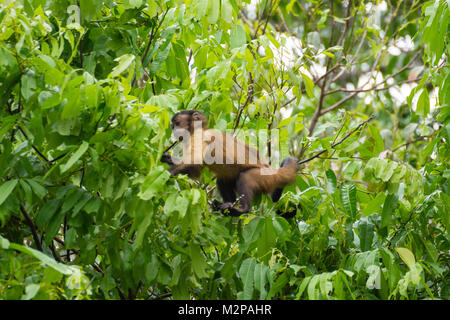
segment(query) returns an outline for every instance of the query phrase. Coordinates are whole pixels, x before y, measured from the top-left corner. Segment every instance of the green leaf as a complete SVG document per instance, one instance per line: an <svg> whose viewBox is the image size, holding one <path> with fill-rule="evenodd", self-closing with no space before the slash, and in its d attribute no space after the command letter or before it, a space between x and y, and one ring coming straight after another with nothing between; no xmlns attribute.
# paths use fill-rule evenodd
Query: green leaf
<svg viewBox="0 0 450 320"><path fill-rule="evenodd" d="M158 274L159 269L159 265L158 260L155 254L153 254L151 258L150 263L147 264L145 275L147 281L150 282L154 280Z"/></svg>
<svg viewBox="0 0 450 320"><path fill-rule="evenodd" d="M269 257L270 256L266 255L274 246L276 242L276 236L275 231L273 227L272 219L268 217L264 221L264 226L262 229L261 235L258 239L257 244L257 252L259 257L263 257L266 256L267 261Z"/></svg>
<svg viewBox="0 0 450 320"><path fill-rule="evenodd" d="M282 240L285 241L289 239L291 234L290 229L290 225L288 221L287 223L287 220L283 218L277 217L273 222L273 227L277 236L278 237Z"/></svg>
<svg viewBox="0 0 450 320"><path fill-rule="evenodd" d="M164 188L166 181L171 177L168 171L163 168L165 167L159 166L152 171L146 178L142 184L141 190L137 195L143 200L149 200L158 192Z"/></svg>
<svg viewBox="0 0 450 320"><path fill-rule="evenodd" d="M315 275L309 282L307 290L309 300L318 300L319 298L319 290L316 289L317 284L320 279L319 275Z"/></svg>
<svg viewBox="0 0 450 320"><path fill-rule="evenodd" d="M381 180L385 182L389 181L398 165L396 162L392 161L387 161L387 163L388 164L380 166L380 170L377 175ZM380 162L382 161L378 162L381 164L385 164L386 162Z"/></svg>
<svg viewBox="0 0 450 320"><path fill-rule="evenodd" d="M262 264L258 264L255 266L254 273L254 279L255 287L260 293L259 297L260 301L265 299L267 295L267 291L265 287L267 282L267 273L269 269L268 267Z"/></svg>
<svg viewBox="0 0 450 320"><path fill-rule="evenodd" d="M52 268L45 268L44 271L44 277L42 282L51 283L58 283L62 280L63 276L64 275L57 271Z"/></svg>
<svg viewBox="0 0 450 320"><path fill-rule="evenodd" d="M400 247L399 248L395 248L400 257L410 269L414 268L416 262L413 254L409 249Z"/></svg>
<svg viewBox="0 0 450 320"><path fill-rule="evenodd" d="M206 14L208 7L208 0L200 0L196 1L196 15L197 19L202 19Z"/></svg>
<svg viewBox="0 0 450 320"><path fill-rule="evenodd" d="M52 217L48 224L45 235L44 239L47 244L48 244L52 241L54 237L59 231L63 222L65 215L62 211L58 212L54 215Z"/></svg>
<svg viewBox="0 0 450 320"><path fill-rule="evenodd" d="M368 128L371 135L374 140L374 145L373 143L374 151L374 155L377 156L378 156L378 154L384 150L384 142L380 134L378 129L373 125L369 125Z"/></svg>
<svg viewBox="0 0 450 320"><path fill-rule="evenodd" d="M306 75L307 74L301 73L301 75L305 83L306 92L310 98L314 98L314 94L313 90L314 86L314 82Z"/></svg>
<svg viewBox="0 0 450 320"><path fill-rule="evenodd" d="M29 185L25 180L22 179L18 181L21 186L23 191L24 191L25 195L26 202L31 204L32 202L32 194L31 187Z"/></svg>
<svg viewBox="0 0 450 320"><path fill-rule="evenodd" d="M66 164L61 165L60 170L61 168L61 173L63 173L70 169L75 163L77 161L81 158L81 157L87 150L89 146L89 143L85 141L83 141L79 148L77 150L69 159Z"/></svg>
<svg viewBox="0 0 450 320"><path fill-rule="evenodd" d="M71 189L72 192L68 192L68 194L64 199L63 206L62 204L61 211L62 213L66 213L67 212L75 206L75 204L79 203L80 198L83 196L83 191L82 191L78 189Z"/></svg>
<svg viewBox="0 0 450 320"><path fill-rule="evenodd" d="M0 248L4 249L8 249L10 244L9 240L0 236Z"/></svg>
<svg viewBox="0 0 450 320"><path fill-rule="evenodd" d="M424 150L423 153L423 157L424 159L428 159L431 155L433 151L435 146L440 139L440 137L433 139L430 143L429 142L427 146Z"/></svg>
<svg viewBox="0 0 450 320"><path fill-rule="evenodd" d="M171 47L171 38L167 39L165 43L160 47L150 65L150 75L155 75L157 71L161 68L163 64L166 60L169 54ZM148 65L146 63L146 59L143 64L143 66L144 66ZM173 32L172 35L173 37Z"/></svg>
<svg viewBox="0 0 450 320"><path fill-rule="evenodd" d="M14 189L18 182L17 178L12 180L10 180L4 183L0 186L0 205L5 201Z"/></svg>
<svg viewBox="0 0 450 320"><path fill-rule="evenodd" d="M431 241L423 239L421 239L428 254L432 261L436 263L438 261L439 255L438 251L436 247Z"/></svg>
<svg viewBox="0 0 450 320"><path fill-rule="evenodd" d="M300 299L308 285L310 280L311 280L311 277L305 277L301 282L299 289L296 296L296 299Z"/></svg>
<svg viewBox="0 0 450 320"><path fill-rule="evenodd" d="M221 3L222 3L221 18L225 21L230 24L232 23L233 13L233 8L230 2L230 0L222 0Z"/></svg>
<svg viewBox="0 0 450 320"><path fill-rule="evenodd" d="M360 170L362 165L361 162L355 161L351 161L345 168L342 175L344 179L351 180L352 180L353 176Z"/></svg>
<svg viewBox="0 0 450 320"><path fill-rule="evenodd" d="M367 218L364 217L360 222L358 226L358 229L360 241L360 247L362 251L367 251L371 249L372 241L373 243L374 233L374 226L372 223L368 222Z"/></svg>
<svg viewBox="0 0 450 320"><path fill-rule="evenodd" d="M43 229L46 224L48 223L55 213L59 206L59 199L53 199L47 202L46 202L42 208L39 212L36 218L36 224L38 228Z"/></svg>
<svg viewBox="0 0 450 320"><path fill-rule="evenodd" d="M356 190L356 186L353 184L344 184L341 188L341 201L346 212L352 219L355 219L357 215L357 205Z"/></svg>
<svg viewBox="0 0 450 320"><path fill-rule="evenodd" d="M232 49L240 47L246 44L246 33L244 29L240 24L237 24L232 27L230 37L230 48Z"/></svg>
<svg viewBox="0 0 450 320"><path fill-rule="evenodd" d="M425 88L424 88L421 93L417 102L417 107L416 112L420 115L425 118L428 114L430 111L430 103L429 99L428 90Z"/></svg>
<svg viewBox="0 0 450 320"><path fill-rule="evenodd" d="M243 231L243 236L245 245L248 246L258 240L264 225L264 219L260 217L256 217L250 221L245 227Z"/></svg>
<svg viewBox="0 0 450 320"><path fill-rule="evenodd" d="M25 294L22 296L22 300L31 300L38 292L40 288L40 285L38 284L30 284L25 287Z"/></svg>
<svg viewBox="0 0 450 320"><path fill-rule="evenodd" d="M388 194L386 197L383 207L383 210L381 216L381 225L380 223L381 228L388 227L389 227L392 216L398 206L398 196L394 194Z"/></svg>
<svg viewBox="0 0 450 320"><path fill-rule="evenodd" d="M142 245L144 239L145 233L150 225L150 224L152 220L152 214L144 214L144 216L142 220L139 224L137 230L137 234L134 243L134 247L137 251Z"/></svg>
<svg viewBox="0 0 450 320"><path fill-rule="evenodd" d="M192 270L195 275L200 278L204 278L208 276L205 270L207 265L206 262L205 258L203 254L199 245L197 244L193 244L193 243L189 245L190 250L190 254L192 265Z"/></svg>
<svg viewBox="0 0 450 320"><path fill-rule="evenodd" d="M17 250L32 256L36 258L46 265L65 275L71 275L73 272L71 268L71 267L65 265L57 262L53 259L41 252L32 248L23 246L15 243L10 243L10 247L8 248L12 249Z"/></svg>
<svg viewBox="0 0 450 320"><path fill-rule="evenodd" d="M76 232L75 228L70 228L70 229L66 231L65 237L64 240L64 244L66 249L71 249L75 247L75 243L78 236L77 232Z"/></svg>
<svg viewBox="0 0 450 320"><path fill-rule="evenodd" d="M84 207L84 211L85 211L88 213L93 213L98 212L102 204L102 200L100 198L94 197L96 198L91 198L86 204Z"/></svg>
<svg viewBox="0 0 450 320"><path fill-rule="evenodd" d="M125 54L117 58L113 61L117 61L118 63L113 69L111 73L110 72L110 77L116 77L130 67L135 58L135 56L131 54Z"/></svg>
<svg viewBox="0 0 450 320"><path fill-rule="evenodd" d="M372 214L376 212L381 213L382 209L381 207L385 200L386 196L384 193L378 193L376 197L369 202L366 207L362 210L362 214L366 216L370 216Z"/></svg>
<svg viewBox="0 0 450 320"><path fill-rule="evenodd" d="M21 93L23 97L27 100L35 93L37 87L36 86L36 78L29 74L27 74L21 77Z"/></svg>
<svg viewBox="0 0 450 320"><path fill-rule="evenodd" d="M52 93L48 91L41 91L38 97L39 104L40 104L42 109L48 109L53 107L57 105L61 102L60 95L56 93Z"/></svg>
<svg viewBox="0 0 450 320"><path fill-rule="evenodd" d="M220 0L209 0L208 3L207 19L209 24L215 24L217 21L219 17L220 9Z"/></svg>
<svg viewBox="0 0 450 320"><path fill-rule="evenodd" d="M256 262L253 258L249 258L245 260L244 260L241 265L239 269L239 273L241 280L243 284L243 292L242 299L247 300L252 299L253 295L254 287L254 278L255 278L254 274L256 263Z"/></svg>
<svg viewBox="0 0 450 320"><path fill-rule="evenodd" d="M334 194L335 191L337 186L337 180L336 175L335 175L333 170L329 169L328 168L326 172L327 182L327 190L329 194Z"/></svg>
<svg viewBox="0 0 450 320"><path fill-rule="evenodd" d="M27 181L31 187L34 193L41 199L43 199L47 193L47 190L40 184L32 179L28 179Z"/></svg>

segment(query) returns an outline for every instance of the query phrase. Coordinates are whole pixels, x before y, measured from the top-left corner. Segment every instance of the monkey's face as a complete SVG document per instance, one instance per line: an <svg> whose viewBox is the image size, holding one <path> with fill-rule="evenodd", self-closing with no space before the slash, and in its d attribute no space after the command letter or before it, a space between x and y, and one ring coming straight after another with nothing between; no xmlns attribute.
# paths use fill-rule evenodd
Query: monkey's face
<svg viewBox="0 0 450 320"><path fill-rule="evenodd" d="M206 117L200 112L196 111L192 111L186 110L188 111L183 111L176 114L172 119L171 125L174 137L179 140L182 141L185 136L193 133L194 129L203 128L206 124Z"/></svg>
<svg viewBox="0 0 450 320"><path fill-rule="evenodd" d="M175 140L183 141L184 138L189 138L190 132L190 119L189 121L190 116L186 115L184 115L176 114L172 119L172 135Z"/></svg>

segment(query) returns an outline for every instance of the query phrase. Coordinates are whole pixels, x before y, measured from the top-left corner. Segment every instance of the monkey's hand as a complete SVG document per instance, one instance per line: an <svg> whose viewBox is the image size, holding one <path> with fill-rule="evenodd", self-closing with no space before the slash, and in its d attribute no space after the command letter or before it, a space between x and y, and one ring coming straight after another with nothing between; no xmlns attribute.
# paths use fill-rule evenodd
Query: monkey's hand
<svg viewBox="0 0 450 320"><path fill-rule="evenodd" d="M171 156L167 153L164 153L162 156L160 161L164 163L166 163L170 165L173 165L174 163Z"/></svg>

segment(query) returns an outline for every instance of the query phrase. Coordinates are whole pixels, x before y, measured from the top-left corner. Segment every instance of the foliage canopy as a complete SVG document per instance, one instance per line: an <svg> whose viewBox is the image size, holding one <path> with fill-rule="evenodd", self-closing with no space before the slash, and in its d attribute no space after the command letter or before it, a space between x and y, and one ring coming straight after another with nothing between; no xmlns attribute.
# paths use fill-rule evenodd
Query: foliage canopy
<svg viewBox="0 0 450 320"><path fill-rule="evenodd" d="M189 0L60 1L38 0L3 0L0 4L0 280L0 299L149 299L167 297L182 299L449 299L449 200L450 79L448 33L450 1L403 0L399 1ZM206 171L199 182L180 175L173 179L159 159L170 142L170 117L178 110L198 108L208 116L210 126L223 130L278 130L281 148L279 158L292 154L305 159L324 149L328 152L304 165L295 185L288 188L278 204L263 196L250 214L231 219L211 210L210 203L217 195L213 176ZM373 113L374 119L335 148L330 147ZM296 218L287 220L276 215L276 210L298 207Z"/></svg>

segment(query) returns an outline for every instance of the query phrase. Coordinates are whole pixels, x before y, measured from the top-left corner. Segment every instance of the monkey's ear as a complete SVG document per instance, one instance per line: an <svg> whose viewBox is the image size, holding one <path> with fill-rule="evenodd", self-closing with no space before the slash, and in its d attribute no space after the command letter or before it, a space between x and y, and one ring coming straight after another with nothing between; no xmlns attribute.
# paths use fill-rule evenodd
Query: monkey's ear
<svg viewBox="0 0 450 320"><path fill-rule="evenodd" d="M203 120L202 118L202 114L200 112L196 111L192 113L192 118L194 121L197 120Z"/></svg>

